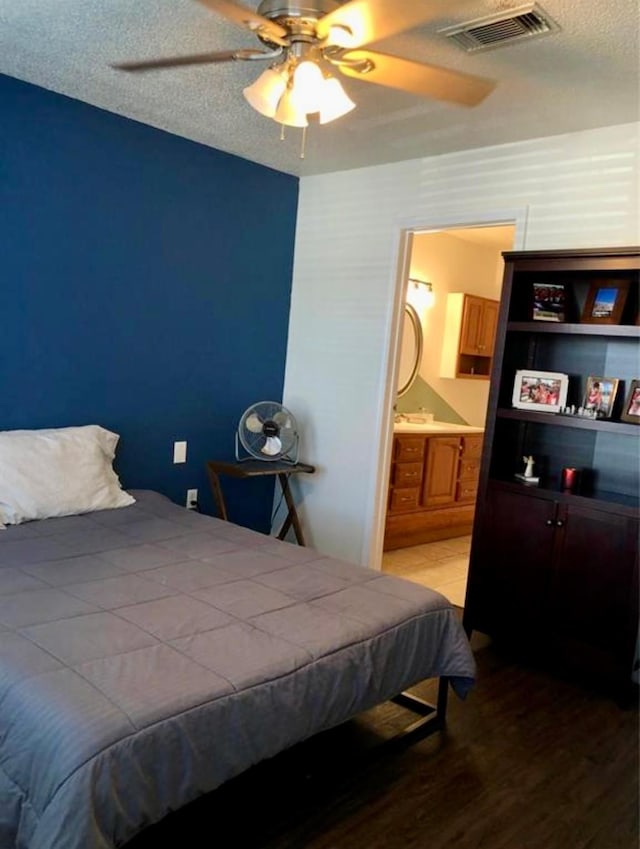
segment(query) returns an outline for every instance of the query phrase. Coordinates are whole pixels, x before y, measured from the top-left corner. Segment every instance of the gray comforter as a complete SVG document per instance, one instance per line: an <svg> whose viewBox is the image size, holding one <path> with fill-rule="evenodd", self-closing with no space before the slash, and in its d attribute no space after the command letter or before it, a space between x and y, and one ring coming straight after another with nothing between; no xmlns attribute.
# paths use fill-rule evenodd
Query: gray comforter
<svg viewBox="0 0 640 849"><path fill-rule="evenodd" d="M472 682L475 662L452 607L442 596L411 583L356 566L178 507L160 494L134 491L137 504L120 509L29 523L0 531L0 849L105 849L120 845L148 824L267 757L388 698L424 678L447 675L461 695Z"/></svg>

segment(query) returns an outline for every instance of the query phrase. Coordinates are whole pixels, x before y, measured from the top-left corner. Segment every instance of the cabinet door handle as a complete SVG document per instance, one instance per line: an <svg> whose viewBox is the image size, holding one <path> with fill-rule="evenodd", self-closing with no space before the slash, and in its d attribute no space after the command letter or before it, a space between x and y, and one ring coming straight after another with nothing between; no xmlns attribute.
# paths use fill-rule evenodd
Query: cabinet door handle
<svg viewBox="0 0 640 849"><path fill-rule="evenodd" d="M554 520L550 519L548 519L545 521L545 525L549 527L553 526L554 524Z"/></svg>
<svg viewBox="0 0 640 849"><path fill-rule="evenodd" d="M557 520L555 524L556 524L557 527L563 527L564 523L564 521L562 520Z"/></svg>

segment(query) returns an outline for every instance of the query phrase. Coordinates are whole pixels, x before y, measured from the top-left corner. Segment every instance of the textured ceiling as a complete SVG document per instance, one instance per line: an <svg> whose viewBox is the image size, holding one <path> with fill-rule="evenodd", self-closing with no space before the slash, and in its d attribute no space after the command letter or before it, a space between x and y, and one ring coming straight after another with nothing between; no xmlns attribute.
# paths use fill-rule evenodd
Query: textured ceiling
<svg viewBox="0 0 640 849"><path fill-rule="evenodd" d="M558 34L468 55L436 33L441 27L520 5L502 0L436 2L446 12L428 24L377 43L373 49L498 80L495 91L479 107L467 108L430 100L348 78L341 79L358 108L333 124L308 128L305 159L299 158L301 131L289 129L281 142L279 125L253 111L242 96L242 88L255 79L266 65L241 62L129 74L110 68L115 62L261 45L252 35L191 0L0 0L0 71L124 116L289 173L302 175L341 170L635 121L639 115L639 15L638 0L542 0L542 8L562 27ZM244 0L244 5L257 7L255 0ZM390 11L401 0L389 0Z"/></svg>

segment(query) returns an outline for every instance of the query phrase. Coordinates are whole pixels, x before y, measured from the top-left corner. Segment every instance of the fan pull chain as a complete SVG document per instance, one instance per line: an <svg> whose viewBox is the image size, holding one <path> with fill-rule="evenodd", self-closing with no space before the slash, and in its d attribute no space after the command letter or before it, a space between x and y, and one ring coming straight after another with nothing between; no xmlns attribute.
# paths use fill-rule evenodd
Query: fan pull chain
<svg viewBox="0 0 640 849"><path fill-rule="evenodd" d="M306 140L307 128L303 126L302 131L301 147L300 154L300 159L305 159ZM281 124L280 137L280 141L285 141L285 123Z"/></svg>

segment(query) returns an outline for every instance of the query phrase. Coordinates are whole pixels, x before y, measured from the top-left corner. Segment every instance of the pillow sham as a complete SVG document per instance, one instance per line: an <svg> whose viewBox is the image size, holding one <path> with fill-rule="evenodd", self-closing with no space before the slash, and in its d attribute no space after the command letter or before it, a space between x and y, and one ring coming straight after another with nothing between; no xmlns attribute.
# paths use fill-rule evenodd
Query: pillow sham
<svg viewBox="0 0 640 849"><path fill-rule="evenodd" d="M30 520L79 514L99 510L117 508L134 503L135 499L121 487L119 479L112 467L119 436L98 425L50 429L0 431L0 523L17 524Z"/></svg>

